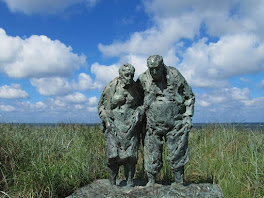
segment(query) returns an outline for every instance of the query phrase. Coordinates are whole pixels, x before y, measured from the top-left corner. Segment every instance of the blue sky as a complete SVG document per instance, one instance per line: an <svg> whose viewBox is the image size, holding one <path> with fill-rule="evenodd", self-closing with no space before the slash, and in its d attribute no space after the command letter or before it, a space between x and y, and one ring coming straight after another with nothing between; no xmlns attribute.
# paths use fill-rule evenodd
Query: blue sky
<svg viewBox="0 0 264 198"><path fill-rule="evenodd" d="M163 56L165 64L176 67L184 76L193 89L196 96L194 122L264 122L264 1L254 0L205 0L201 1L193 0L78 0L0 0L0 122L73 122L88 123L99 122L97 110L97 104L103 89L108 82L118 75L118 68L125 63L132 63L136 69L135 79L147 69L146 60L150 55L159 54Z"/></svg>

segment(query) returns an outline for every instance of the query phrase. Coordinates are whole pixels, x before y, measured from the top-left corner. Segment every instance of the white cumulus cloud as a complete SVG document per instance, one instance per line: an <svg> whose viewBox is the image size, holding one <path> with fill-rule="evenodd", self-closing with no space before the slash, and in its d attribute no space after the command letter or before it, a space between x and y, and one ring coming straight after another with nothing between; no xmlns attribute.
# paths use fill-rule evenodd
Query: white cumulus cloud
<svg viewBox="0 0 264 198"><path fill-rule="evenodd" d="M93 82L92 77L91 79L90 75L84 73L80 73L78 76L78 82L74 82L72 83L73 89L80 90L90 90L98 88L95 82Z"/></svg>
<svg viewBox="0 0 264 198"><path fill-rule="evenodd" d="M94 83L93 81L89 75L84 73L80 73L78 77L78 78L77 82L73 80L73 81L70 82L67 78L59 77L36 78L31 78L30 81L32 85L36 87L37 91L42 95L49 96L60 96L69 94L73 91L80 90L90 90L98 88L98 86L95 81Z"/></svg>
<svg viewBox="0 0 264 198"><path fill-rule="evenodd" d="M264 102L264 97L260 97L252 98L250 95L250 90L247 88L242 89L237 87L232 87L230 88L224 88L212 89L206 93L202 94L196 94L196 101L194 119L197 122L231 122L260 122L263 120Z"/></svg>
<svg viewBox="0 0 264 198"><path fill-rule="evenodd" d="M108 45L99 44L98 46L102 53L106 56L118 56L126 54L138 54L142 55L159 54L163 54L170 50L174 47L176 41L182 38L189 38L189 39L193 38L194 34L199 28L199 21L196 21L196 17L192 15L185 15L179 18L168 18L157 21L157 25L153 27L142 32L136 32L131 35L130 39L124 42L119 41L112 44Z"/></svg>
<svg viewBox="0 0 264 198"><path fill-rule="evenodd" d="M74 108L77 110L81 110L84 109L84 105L77 104L75 106L74 104Z"/></svg>
<svg viewBox="0 0 264 198"><path fill-rule="evenodd" d="M37 112L45 110L47 107L48 106L44 103L40 101L35 103L35 104L28 101L23 102L19 103L20 109L20 111L24 111Z"/></svg>
<svg viewBox="0 0 264 198"><path fill-rule="evenodd" d="M201 101L198 101L200 106L205 107L207 107L211 105L211 103L203 100L199 100Z"/></svg>
<svg viewBox="0 0 264 198"><path fill-rule="evenodd" d="M74 92L74 93L67 95L64 97L63 98L64 101L70 103L83 103L87 101L88 100L86 96L83 94L79 92Z"/></svg>
<svg viewBox="0 0 264 198"><path fill-rule="evenodd" d="M220 1L202 0L204 1L188 0L184 1L180 0L145 0L145 7L147 12L157 21L161 19L172 18L178 18L184 16L182 15L190 14L194 15L200 22L204 24L209 34L216 36L220 36L240 32L254 32L259 35L263 35L263 22L262 18L264 17L264 2L256 0L251 1L245 0L224 0Z"/></svg>
<svg viewBox="0 0 264 198"><path fill-rule="evenodd" d="M91 68L91 72L96 75L95 84L96 87L101 88L102 88L108 83L116 77L118 76L118 72L119 66L115 64L113 65L108 66L104 65L100 65L100 64L96 62L97 63L92 64Z"/></svg>
<svg viewBox="0 0 264 198"><path fill-rule="evenodd" d="M108 66L106 65L101 65L97 62L91 65L91 71L96 77L94 83L93 83L89 80L87 84L87 85L92 84L91 87L102 89L105 86L112 80L119 75L118 73L118 69L124 64L128 63L132 64L135 68L136 69L135 71L134 80L136 80L140 74L141 74L147 70L147 65L146 61L148 57L147 55L137 54L138 55L132 54L128 54L120 57L120 60L116 63ZM166 59L166 63L169 65L173 65L174 63L179 61L178 57L175 56L174 51L175 50L170 50L165 54L164 59ZM79 76L79 85L81 85L81 80Z"/></svg>
<svg viewBox="0 0 264 198"><path fill-rule="evenodd" d="M264 87L264 80L263 80L257 85L262 86Z"/></svg>
<svg viewBox="0 0 264 198"><path fill-rule="evenodd" d="M7 112L11 112L15 110L16 109L12 106L8 105L0 105L0 111Z"/></svg>
<svg viewBox="0 0 264 198"><path fill-rule="evenodd" d="M42 95L49 96L64 95L72 91L72 88L70 84L66 78L56 77L53 77L49 78L32 78L30 81L32 85L36 87L38 92Z"/></svg>
<svg viewBox="0 0 264 198"><path fill-rule="evenodd" d="M61 76L63 77L72 75L72 73L82 65L86 64L86 57L83 55L80 56L72 52L72 49L69 45L68 47L64 44L57 40L52 40L46 36L42 35L38 36L33 34L30 38L23 39L19 37L14 37L8 36L4 30L0 28L0 71L4 72L10 77L18 78L37 77Z"/></svg>
<svg viewBox="0 0 264 198"><path fill-rule="evenodd" d="M87 107L87 111L90 112L97 112L97 107Z"/></svg>
<svg viewBox="0 0 264 198"><path fill-rule="evenodd" d="M213 87L226 86L227 82L225 80L233 76L245 74L253 74L264 70L264 43L254 35L242 34L235 35L223 36L218 42L214 43L211 42L207 44L207 39L204 38L195 43L190 47L183 53L183 60L178 66L180 70L183 74L189 80L191 85L198 87Z"/></svg>
<svg viewBox="0 0 264 198"><path fill-rule="evenodd" d="M22 90L20 85L18 84L11 84L11 86L5 85L0 87L0 98L9 99L28 98L29 97L28 93L26 91Z"/></svg>
<svg viewBox="0 0 264 198"><path fill-rule="evenodd" d="M92 96L94 97L90 97L88 100L88 104L92 106L95 105L97 105L98 101L96 96Z"/></svg>
<svg viewBox="0 0 264 198"><path fill-rule="evenodd" d="M144 0L145 10L149 15L154 25L140 32L134 32L126 41L115 41L111 44L107 45L101 43L97 46L104 56L108 56L119 57L119 61L113 65L119 65L120 61L124 60L133 61L127 57L139 57L140 61L135 61L136 76L145 69L146 60L149 55L156 54L163 55L165 64L177 67L191 85L195 87L226 87L228 84L228 78L243 74L254 74L264 70L264 22L260 19L264 18L264 1L230 0L216 1L206 0L202 1L190 0L185 1L177 0ZM102 75L99 79L103 79ZM106 79L109 77L105 75Z"/></svg>
<svg viewBox="0 0 264 198"><path fill-rule="evenodd" d="M94 6L100 1L98 0L49 0L0 0L6 2L9 8L12 12L21 12L29 15L30 14L56 14L65 10L71 6L73 5L80 4L85 4L90 7Z"/></svg>

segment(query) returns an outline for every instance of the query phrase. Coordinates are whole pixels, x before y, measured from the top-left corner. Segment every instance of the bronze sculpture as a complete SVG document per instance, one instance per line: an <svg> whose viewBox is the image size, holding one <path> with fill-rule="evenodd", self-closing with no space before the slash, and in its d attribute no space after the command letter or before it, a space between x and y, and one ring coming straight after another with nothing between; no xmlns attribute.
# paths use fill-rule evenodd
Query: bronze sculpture
<svg viewBox="0 0 264 198"><path fill-rule="evenodd" d="M170 162L175 178L175 184L179 183L183 183L184 169L184 165L189 161L188 142L188 138L189 132L192 126L191 118L193 114L195 97L190 86L189 86L184 78L176 68L172 67L167 67L163 62L162 56L155 55L148 57L147 64L149 69L140 76L137 82L141 87L144 94L144 108L146 112L146 133L144 141L144 166L148 176L148 185L154 185L156 175L160 170L162 166L162 160L163 138L165 139L168 151L168 161Z"/></svg>
<svg viewBox="0 0 264 198"><path fill-rule="evenodd" d="M110 178L110 182L112 185L116 185L116 179L120 165L124 165L125 175L127 183L127 186L133 186L133 179L135 171L135 166L137 162L139 137L139 132L141 129L141 123L143 112L141 107L142 99L138 89L133 79L135 70L131 64L125 64L119 68L119 76L109 83L105 88L101 96L98 106L99 115L102 121L102 130L104 133L106 144L106 152L107 164Z"/></svg>
<svg viewBox="0 0 264 198"><path fill-rule="evenodd" d="M184 167L189 160L188 143L188 138L192 125L191 117L193 117L195 97L191 88L178 70L174 67L166 66L163 62L163 57L159 55L152 55L147 60L148 70L140 75L136 83L133 80L135 70L132 65L126 64L120 67L119 72L119 76L109 83L105 88L100 99L98 107L99 115L101 119L106 142L106 155L111 184L116 186L116 179L120 165L124 165L127 186L133 186L133 179L137 160L139 137L139 133L145 131L141 136L144 140L144 165L148 178L147 186L154 185L157 174L162 167L162 160L163 138L165 139L168 151L168 161L170 162L175 178L174 184L183 183L184 171Z"/></svg>

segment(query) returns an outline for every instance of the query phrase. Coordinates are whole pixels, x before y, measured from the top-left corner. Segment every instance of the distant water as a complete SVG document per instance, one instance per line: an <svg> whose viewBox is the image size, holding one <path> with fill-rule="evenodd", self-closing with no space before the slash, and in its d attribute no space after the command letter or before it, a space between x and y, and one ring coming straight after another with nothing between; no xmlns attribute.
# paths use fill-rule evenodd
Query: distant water
<svg viewBox="0 0 264 198"><path fill-rule="evenodd" d="M8 123L6 124L22 125L37 126L43 127L45 126L54 127L66 125L80 125L91 126L95 126L100 124L98 123Z"/></svg>
<svg viewBox="0 0 264 198"><path fill-rule="evenodd" d="M215 125L221 126L234 127L239 129L240 128L257 131L264 131L264 122L251 122L247 123L193 123L193 128L195 129L199 129L210 126Z"/></svg>
<svg viewBox="0 0 264 198"><path fill-rule="evenodd" d="M252 122L250 123L193 123L193 128L195 129L199 129L210 126L214 125L223 126L230 126L238 128L242 128L252 130L260 130L264 131L264 122ZM65 125L73 125L71 124L90 126L95 126L100 124L98 123L13 123L11 124L18 125L25 125L40 126L48 126L53 127Z"/></svg>

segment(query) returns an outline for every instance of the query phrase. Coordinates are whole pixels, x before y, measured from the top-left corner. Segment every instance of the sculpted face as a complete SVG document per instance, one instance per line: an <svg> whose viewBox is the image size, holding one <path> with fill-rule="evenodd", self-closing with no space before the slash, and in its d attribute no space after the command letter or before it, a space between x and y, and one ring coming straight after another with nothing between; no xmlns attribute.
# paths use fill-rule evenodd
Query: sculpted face
<svg viewBox="0 0 264 198"><path fill-rule="evenodd" d="M133 74L129 71L124 71L121 76L121 78L124 84L127 85L131 84L133 80L134 74Z"/></svg>
<svg viewBox="0 0 264 198"><path fill-rule="evenodd" d="M126 64L122 66L119 71L119 77L124 84L126 85L130 85L133 81L134 75L134 71L135 71L133 66L129 64Z"/></svg>
<svg viewBox="0 0 264 198"><path fill-rule="evenodd" d="M162 79L164 74L164 66L162 57L157 55L156 55L149 57L149 58L147 62L149 70L150 73L154 81L158 81Z"/></svg>

